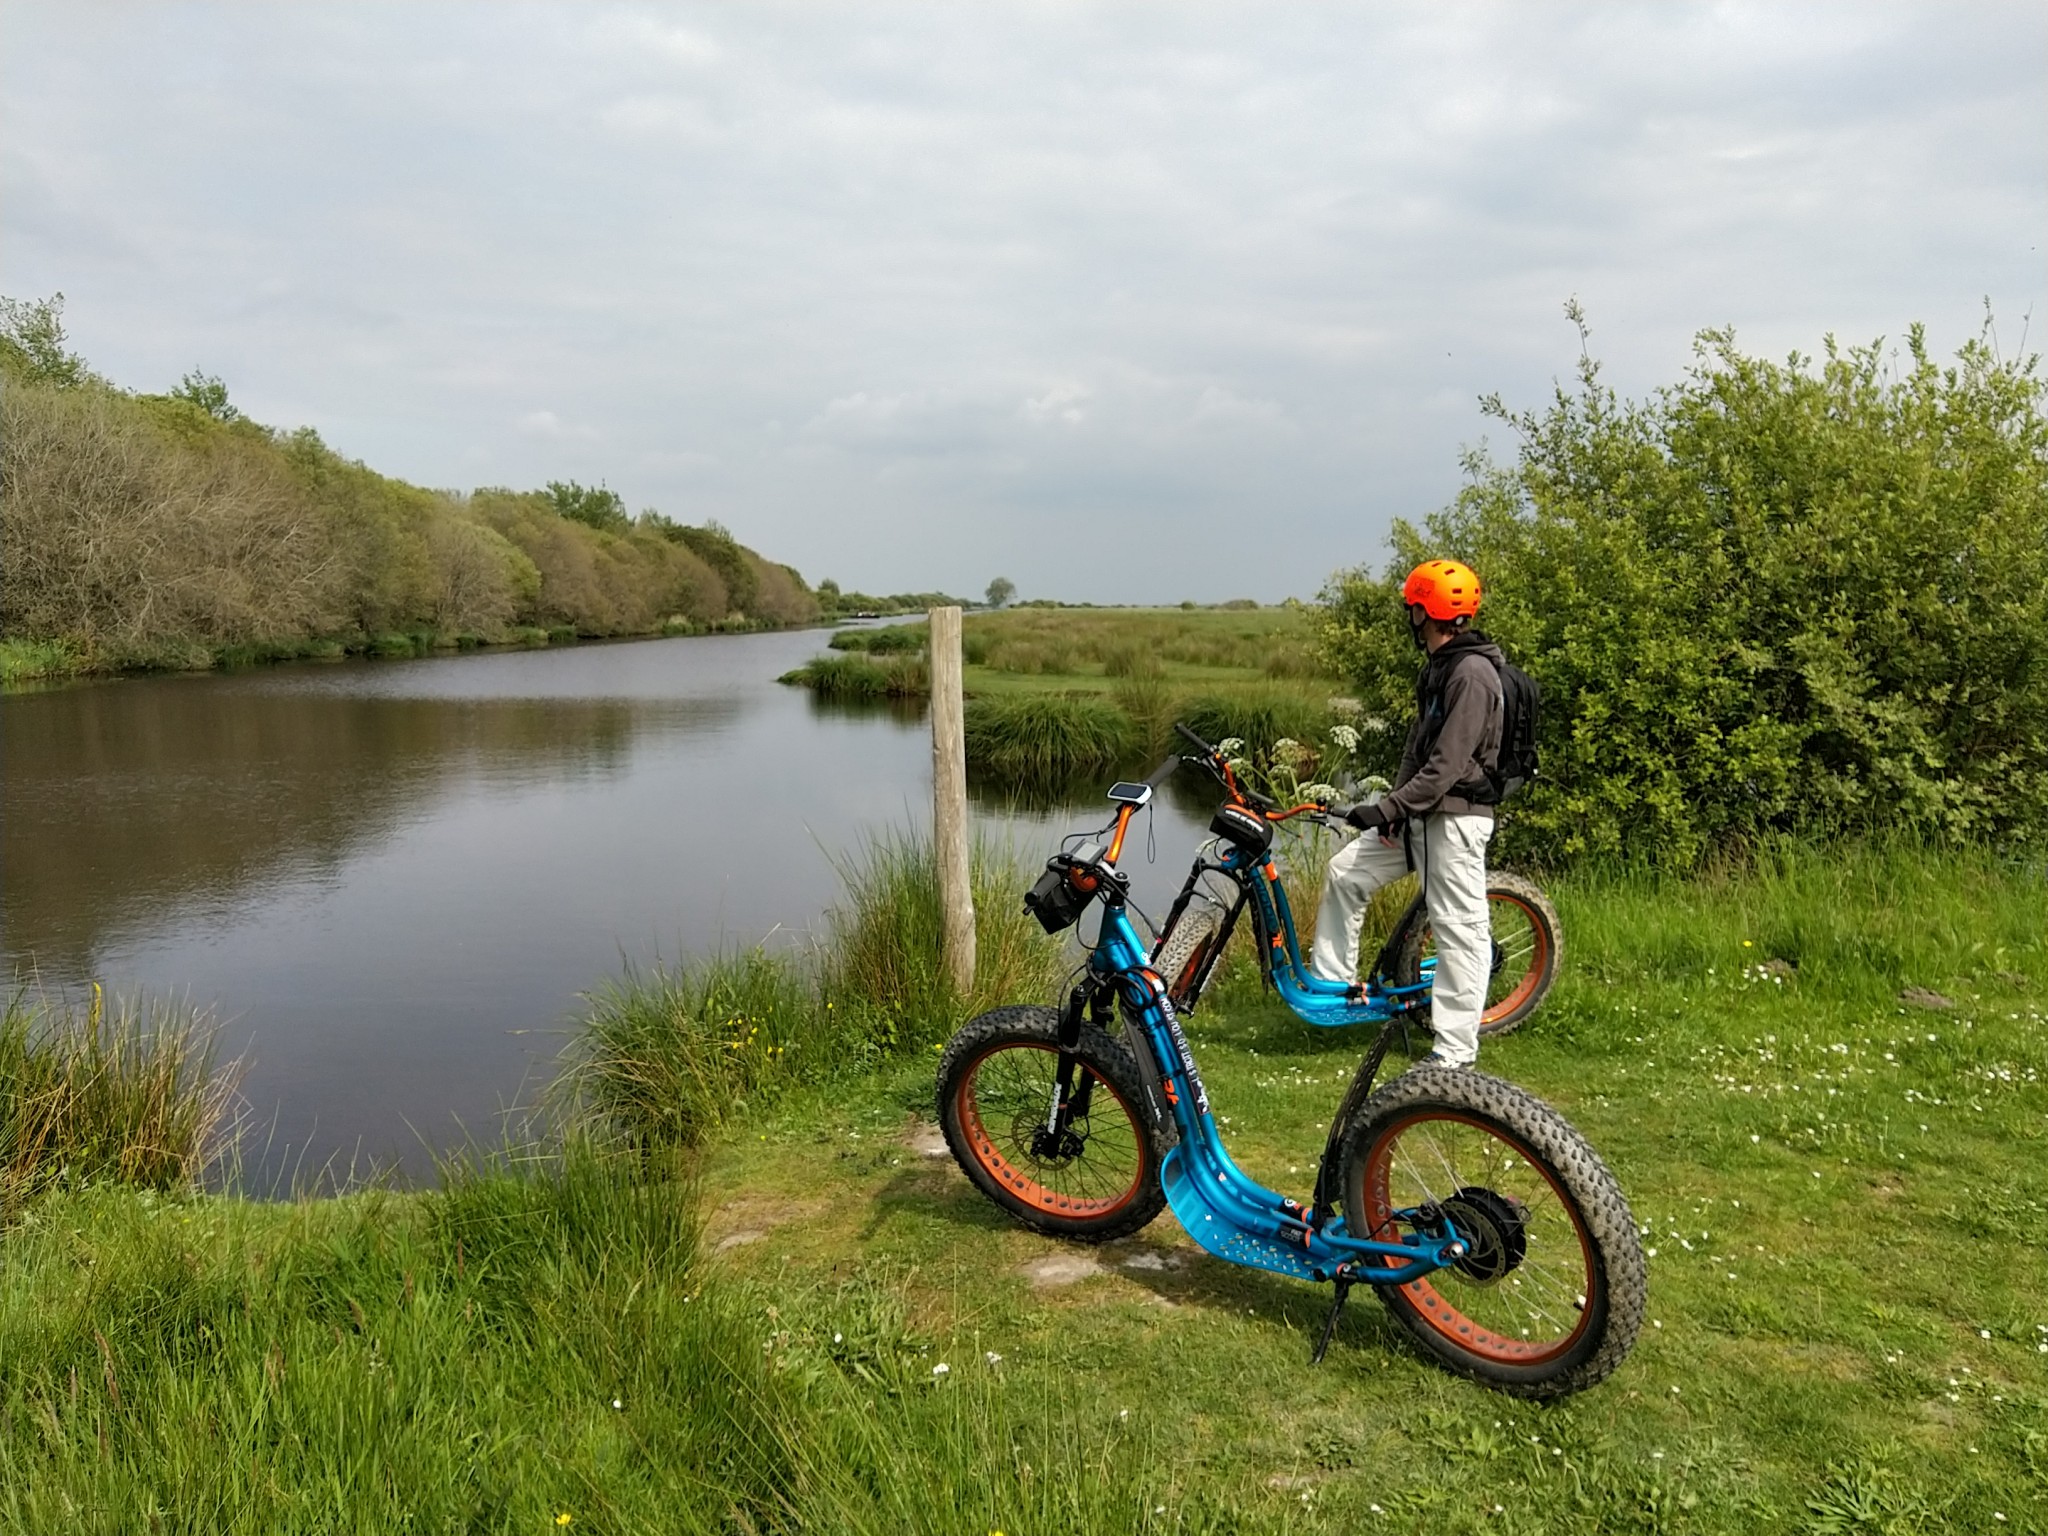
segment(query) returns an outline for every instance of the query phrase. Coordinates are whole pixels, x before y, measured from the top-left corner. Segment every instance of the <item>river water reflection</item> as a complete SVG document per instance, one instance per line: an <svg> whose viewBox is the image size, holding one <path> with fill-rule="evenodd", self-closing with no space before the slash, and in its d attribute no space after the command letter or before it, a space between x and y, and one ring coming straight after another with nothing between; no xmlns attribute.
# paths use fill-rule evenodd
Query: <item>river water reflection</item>
<svg viewBox="0 0 2048 1536"><path fill-rule="evenodd" d="M414 661L283 667L239 674L144 678L0 697L0 937L10 969L59 990L99 980L113 990L176 994L217 1010L229 1051L250 1051L248 1175L260 1187L334 1159L430 1168L429 1148L496 1134L499 1112L547 1076L584 992L634 964L739 946L801 944L838 888L832 861L873 833L929 819L929 731L915 715L830 709L773 678L821 649L823 634L811 632L679 639ZM975 819L1034 863L1051 851L1055 833L1099 820L1099 800L1026 813L980 796ZM1157 863L1130 858L1139 902L1163 911L1199 835L1194 817L1165 803L1156 814Z"/></svg>

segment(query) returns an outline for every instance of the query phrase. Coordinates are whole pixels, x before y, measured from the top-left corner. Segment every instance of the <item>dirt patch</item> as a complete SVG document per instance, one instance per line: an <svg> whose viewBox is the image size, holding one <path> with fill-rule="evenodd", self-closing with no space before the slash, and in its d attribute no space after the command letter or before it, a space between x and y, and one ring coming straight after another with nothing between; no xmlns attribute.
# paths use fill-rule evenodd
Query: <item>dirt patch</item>
<svg viewBox="0 0 2048 1536"><path fill-rule="evenodd" d="M1090 1252L1056 1251L1036 1258L1021 1266L1020 1271L1034 1287L1043 1288L1067 1286L1106 1273L1096 1256Z"/></svg>
<svg viewBox="0 0 2048 1536"><path fill-rule="evenodd" d="M756 1197L733 1200L722 1205L710 1214L706 1222L705 1240L711 1252L720 1254L763 1241L781 1227L794 1222L819 1219L827 1209L825 1202L814 1201L806 1202L776 1201Z"/></svg>
<svg viewBox="0 0 2048 1536"><path fill-rule="evenodd" d="M1953 1000L1934 990L1918 987L1907 987L1900 992L1899 1001L1911 1006L1933 1011L1950 1010L1956 1006Z"/></svg>
<svg viewBox="0 0 2048 1536"><path fill-rule="evenodd" d="M934 1122L918 1122L913 1124L906 1134L905 1141L911 1151L922 1158L939 1159L950 1158L951 1152L941 1128Z"/></svg>
<svg viewBox="0 0 2048 1536"><path fill-rule="evenodd" d="M1184 1256L1174 1253L1165 1253L1147 1249L1129 1255L1118 1260L1119 1267L1133 1271L1160 1272L1180 1270L1185 1264Z"/></svg>

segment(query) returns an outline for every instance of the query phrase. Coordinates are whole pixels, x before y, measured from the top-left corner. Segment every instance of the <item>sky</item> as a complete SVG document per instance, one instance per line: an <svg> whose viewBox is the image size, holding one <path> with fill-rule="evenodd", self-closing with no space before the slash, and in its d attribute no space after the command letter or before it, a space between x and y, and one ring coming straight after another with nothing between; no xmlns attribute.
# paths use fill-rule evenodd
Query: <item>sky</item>
<svg viewBox="0 0 2048 1536"><path fill-rule="evenodd" d="M1032 4L160 3L0 0L0 293L64 297L73 346L123 386L164 390L193 368L222 377L242 410L419 484L455 488L579 479L691 523L715 517L768 556L858 590L976 593L1001 574L1027 595L1110 603L1313 596L1334 569L1383 559L1391 519L1421 519L1456 495L1463 448L1515 449L1477 398L1538 407L1580 351L1563 305L1580 300L1608 381L1636 395L1680 378L1702 327L1732 325L1745 349L1774 357L1926 327L1944 354L1994 320L2010 354L2048 288L2048 5L2028 4Z"/></svg>

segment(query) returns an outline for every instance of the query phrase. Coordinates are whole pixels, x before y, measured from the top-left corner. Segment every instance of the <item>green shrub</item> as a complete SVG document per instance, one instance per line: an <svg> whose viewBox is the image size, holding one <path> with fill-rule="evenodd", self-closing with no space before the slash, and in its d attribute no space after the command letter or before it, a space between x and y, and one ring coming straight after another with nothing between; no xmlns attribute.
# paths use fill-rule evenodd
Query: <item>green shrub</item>
<svg viewBox="0 0 2048 1536"><path fill-rule="evenodd" d="M2006 362L1979 340L1939 369L1915 327L1901 373L1876 345L1775 364L1742 355L1729 332L1703 332L1687 378L1645 402L1621 401L1588 362L1542 413L1487 407L1523 439L1512 466L1475 455L1465 491L1421 530L1396 524L1394 561L1380 574L1342 572L1324 593L1323 650L1374 714L1409 718L1416 668L1396 597L1401 576L1418 559L1446 555L1471 562L1487 585L1485 626L1543 685L1543 780L1503 823L1503 855L1557 861L1587 854L1648 856L1680 866L1773 831L1820 837L1862 827L1907 827L1937 838L2038 843L2048 831L2048 427L2035 362Z"/></svg>
<svg viewBox="0 0 2048 1536"><path fill-rule="evenodd" d="M1053 694L1015 694L967 700L964 719L967 764L971 772L1018 784L1058 784L1108 772L1132 758L1142 745L1135 722L1114 704L1098 696Z"/></svg>

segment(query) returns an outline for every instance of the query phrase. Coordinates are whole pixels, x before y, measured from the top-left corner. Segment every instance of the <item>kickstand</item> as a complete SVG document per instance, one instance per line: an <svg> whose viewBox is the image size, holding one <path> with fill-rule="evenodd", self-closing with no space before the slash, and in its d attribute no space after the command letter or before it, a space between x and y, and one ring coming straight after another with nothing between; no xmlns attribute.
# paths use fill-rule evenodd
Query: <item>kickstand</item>
<svg viewBox="0 0 2048 1536"><path fill-rule="evenodd" d="M1347 1278L1340 1278L1335 1281L1335 1294L1318 1342L1312 1354L1311 1364L1321 1364L1334 1335L1338 1321L1346 1303L1353 1281Z"/></svg>

